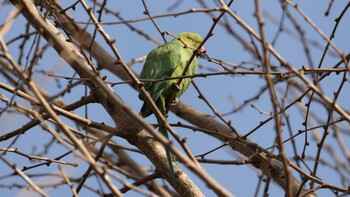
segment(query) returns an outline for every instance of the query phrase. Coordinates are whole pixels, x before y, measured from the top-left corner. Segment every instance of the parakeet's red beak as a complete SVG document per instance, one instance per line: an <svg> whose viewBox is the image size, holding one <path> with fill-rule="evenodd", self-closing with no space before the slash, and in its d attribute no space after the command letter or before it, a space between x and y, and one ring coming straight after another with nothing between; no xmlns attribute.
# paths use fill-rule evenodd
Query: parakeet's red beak
<svg viewBox="0 0 350 197"><path fill-rule="evenodd" d="M201 57L205 57L206 50L204 46L204 44L199 50L199 54Z"/></svg>

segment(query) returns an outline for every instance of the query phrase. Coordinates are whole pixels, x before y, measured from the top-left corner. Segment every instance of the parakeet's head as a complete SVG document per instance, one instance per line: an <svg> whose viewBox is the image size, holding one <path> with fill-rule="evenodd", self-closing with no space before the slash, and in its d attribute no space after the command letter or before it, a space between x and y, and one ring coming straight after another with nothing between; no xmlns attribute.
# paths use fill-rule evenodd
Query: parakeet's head
<svg viewBox="0 0 350 197"><path fill-rule="evenodd" d="M187 45L194 48L198 48L198 46L202 43L202 39L201 36L195 33L189 32L183 32L179 34L178 37L179 38ZM200 49L200 53L204 53L205 51L205 49L203 45Z"/></svg>

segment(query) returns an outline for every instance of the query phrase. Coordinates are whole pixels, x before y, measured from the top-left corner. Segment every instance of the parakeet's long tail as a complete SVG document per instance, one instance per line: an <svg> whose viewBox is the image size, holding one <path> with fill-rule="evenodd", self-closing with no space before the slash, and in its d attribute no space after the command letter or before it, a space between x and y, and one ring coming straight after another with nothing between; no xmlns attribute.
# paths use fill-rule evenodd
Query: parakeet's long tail
<svg viewBox="0 0 350 197"><path fill-rule="evenodd" d="M175 183L176 179L173 165L172 158L171 154L168 148L164 146L165 151L171 173L172 178L174 183ZM157 118L158 123L159 127L159 131L168 139L169 139L168 132L166 128L164 127L162 122Z"/></svg>

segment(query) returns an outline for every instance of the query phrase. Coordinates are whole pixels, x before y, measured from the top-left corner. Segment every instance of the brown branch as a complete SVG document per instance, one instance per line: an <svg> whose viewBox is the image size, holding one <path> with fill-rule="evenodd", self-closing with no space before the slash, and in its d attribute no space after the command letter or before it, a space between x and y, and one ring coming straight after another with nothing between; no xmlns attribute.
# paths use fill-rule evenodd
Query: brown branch
<svg viewBox="0 0 350 197"><path fill-rule="evenodd" d="M222 196L230 196L232 195L219 185L205 172L199 168L172 145L157 131L138 115L134 112L118 98L98 75L92 71L90 67L81 56L70 44L66 42L63 36L50 24L40 18L36 10L30 10L20 2L13 0L12 2L20 9L22 13L32 24L35 28L42 30L44 38L50 42L61 57L82 77L89 77L93 80L87 84L90 88L92 95L102 104L121 130L126 130L125 137L139 147L155 165L161 172L168 172L168 169L164 155L162 155L162 161L155 152L160 152L153 149L155 146L159 151L161 147L155 145L154 141L144 139L150 136L144 132L134 133L140 130L140 124L155 136L157 140L168 146L176 156L180 159L194 172L204 180L205 180L209 187ZM175 189L179 192L183 194L189 193L193 194L193 189L196 190L195 194L202 196L201 192L196 188L183 172L178 180L179 183L174 185ZM104 173L95 163L90 156L85 151L83 147L80 147L85 156L98 174L103 178L106 183L110 183L108 179ZM131 77L136 81L139 79L133 77L133 73L130 72L116 49L112 47L121 64ZM59 119L56 118L54 113L52 113L50 107L45 104L45 102L41 101L45 108L57 122L61 124ZM115 194L120 193L111 184L107 184ZM168 181L172 179L169 173L162 173ZM102 33L108 43L112 43L110 38L104 33ZM96 20L95 22L100 33L104 31L99 25ZM87 6L81 1L84 8L91 14ZM70 136L69 131L66 132L74 142L74 136ZM93 15L89 15L91 19L95 20ZM78 146L80 142L75 142ZM65 128L62 123L62 128Z"/></svg>

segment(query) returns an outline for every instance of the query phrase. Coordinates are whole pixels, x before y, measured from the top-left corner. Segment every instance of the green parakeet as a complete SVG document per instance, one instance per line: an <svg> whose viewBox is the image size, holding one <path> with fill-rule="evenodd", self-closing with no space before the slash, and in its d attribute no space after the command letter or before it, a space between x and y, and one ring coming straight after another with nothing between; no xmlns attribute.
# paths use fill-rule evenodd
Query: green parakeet
<svg viewBox="0 0 350 197"><path fill-rule="evenodd" d="M143 68L140 75L140 79L162 79L172 77L177 77L181 76L188 60L189 60L192 55L194 50L198 48L202 41L202 39L198 34L189 32L184 32L178 35L179 39L175 38L170 42L156 48L149 53L147 57ZM178 79L174 79L172 80L163 80L159 82L145 82L144 85L145 89L149 92L151 97L164 117L167 118L167 113L168 105L174 102L171 97L174 97L174 90L173 86L177 83ZM141 94L140 99L145 101L140 112L143 117L147 117L153 113L151 106L147 102ZM180 97L188 88L192 78L186 78L181 81L180 88L176 95L176 99ZM198 63L196 57L195 57L188 68L186 75L192 75L196 73ZM171 155L168 149L165 148L167 158L173 179L175 182L175 175ZM168 132L161 120L157 117L158 124L160 132L169 139ZM199 52L204 52L205 50L203 46Z"/></svg>

